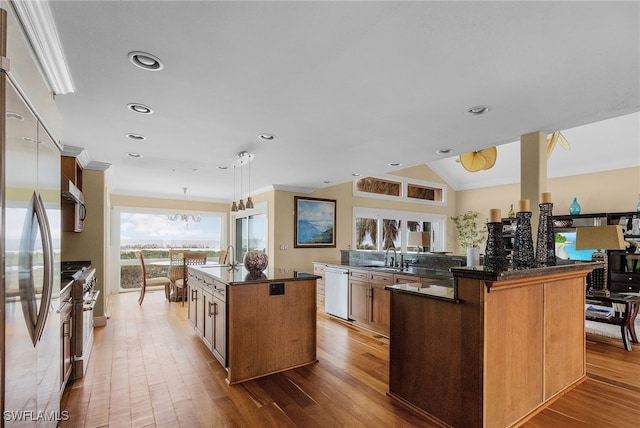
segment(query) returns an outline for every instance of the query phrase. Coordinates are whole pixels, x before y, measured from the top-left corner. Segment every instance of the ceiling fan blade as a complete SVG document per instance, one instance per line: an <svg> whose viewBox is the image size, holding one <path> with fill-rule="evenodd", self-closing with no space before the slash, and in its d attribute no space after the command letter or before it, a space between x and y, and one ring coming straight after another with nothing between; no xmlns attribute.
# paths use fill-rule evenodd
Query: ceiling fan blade
<svg viewBox="0 0 640 428"><path fill-rule="evenodd" d="M554 132L549 140L547 144L547 159L549 159L554 148L558 140L559 132Z"/></svg>
<svg viewBox="0 0 640 428"><path fill-rule="evenodd" d="M487 162L484 156L483 156L477 152L468 152L460 155L460 162L465 169L470 172L476 172L482 170L485 166Z"/></svg>
<svg viewBox="0 0 640 428"><path fill-rule="evenodd" d="M495 147L489 147L491 148L483 149L478 153L484 157L486 162L484 167L481 169L486 170L487 170L491 168L495 165L497 158L497 148Z"/></svg>
<svg viewBox="0 0 640 428"><path fill-rule="evenodd" d="M566 151L570 151L571 148L568 142L564 136L561 132L557 132L558 136L557 141L560 146Z"/></svg>

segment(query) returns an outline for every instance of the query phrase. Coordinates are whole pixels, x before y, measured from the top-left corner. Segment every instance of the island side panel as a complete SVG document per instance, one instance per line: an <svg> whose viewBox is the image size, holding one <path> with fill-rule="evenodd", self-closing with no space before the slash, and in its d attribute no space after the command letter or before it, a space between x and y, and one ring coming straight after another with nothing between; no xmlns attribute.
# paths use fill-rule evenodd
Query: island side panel
<svg viewBox="0 0 640 428"><path fill-rule="evenodd" d="M316 361L316 279L284 282L284 295L270 295L270 283L229 285L228 292L228 379L230 384L236 383L307 364Z"/></svg>
<svg viewBox="0 0 640 428"><path fill-rule="evenodd" d="M468 303L468 310L476 313L467 313L467 323L463 322L463 305L394 291L391 295L389 394L419 411L453 426L476 426L481 414L478 397L481 395L478 356L479 351L480 323L479 309L477 303ZM463 395L469 393L475 397L467 407L463 403ZM466 359L476 361L469 367L464 367ZM469 415L476 421L476 425L468 423Z"/></svg>
<svg viewBox="0 0 640 428"><path fill-rule="evenodd" d="M485 320L484 377L484 426L509 426L533 410L543 402L544 333L543 318L544 289L540 283L525 281L501 287L494 287L488 292L482 281L477 281L484 287L484 316ZM464 283L469 280L460 280Z"/></svg>
<svg viewBox="0 0 640 428"><path fill-rule="evenodd" d="M545 329L546 333L545 354L545 399L549 399L573 383L584 378L586 373L585 313L585 274L576 277L545 283Z"/></svg>

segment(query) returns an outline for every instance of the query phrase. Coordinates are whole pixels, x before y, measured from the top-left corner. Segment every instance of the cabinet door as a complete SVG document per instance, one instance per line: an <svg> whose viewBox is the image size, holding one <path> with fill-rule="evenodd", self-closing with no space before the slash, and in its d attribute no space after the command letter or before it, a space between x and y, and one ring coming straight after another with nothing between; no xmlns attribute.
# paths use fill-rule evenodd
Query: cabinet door
<svg viewBox="0 0 640 428"><path fill-rule="evenodd" d="M390 291L384 289L385 285L383 284L371 284L371 310L370 323L375 329L381 333L388 335L390 326Z"/></svg>
<svg viewBox="0 0 640 428"><path fill-rule="evenodd" d="M202 322L202 333L204 341L211 350L213 346L214 330L214 321L213 316L214 310L213 306L214 304L214 300L213 295L209 292L203 290L202 295L202 316L201 314Z"/></svg>
<svg viewBox="0 0 640 428"><path fill-rule="evenodd" d="M364 323L368 323L369 317L369 312L368 308L369 304L369 287L368 283L359 281L349 280L349 292L350 296L349 303L349 317L357 322Z"/></svg>
<svg viewBox="0 0 640 428"><path fill-rule="evenodd" d="M213 320L213 327L212 350L213 354L224 367L226 367L227 332L226 323L226 303L221 300L214 297L212 306L211 308Z"/></svg>
<svg viewBox="0 0 640 428"><path fill-rule="evenodd" d="M188 315L189 321L192 325L196 331L200 333L200 327L197 323L198 319L198 312L200 312L198 307L199 297L199 291L196 284L192 283L188 283Z"/></svg>

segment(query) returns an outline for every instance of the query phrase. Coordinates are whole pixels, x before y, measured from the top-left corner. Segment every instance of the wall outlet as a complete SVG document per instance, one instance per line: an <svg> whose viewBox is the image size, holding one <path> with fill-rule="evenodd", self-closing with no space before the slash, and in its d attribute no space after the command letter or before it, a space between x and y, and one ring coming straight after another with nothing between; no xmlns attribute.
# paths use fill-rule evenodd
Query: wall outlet
<svg viewBox="0 0 640 428"><path fill-rule="evenodd" d="M284 295L285 293L285 284L283 283L272 283L270 284L269 285L269 294L270 296L279 295Z"/></svg>

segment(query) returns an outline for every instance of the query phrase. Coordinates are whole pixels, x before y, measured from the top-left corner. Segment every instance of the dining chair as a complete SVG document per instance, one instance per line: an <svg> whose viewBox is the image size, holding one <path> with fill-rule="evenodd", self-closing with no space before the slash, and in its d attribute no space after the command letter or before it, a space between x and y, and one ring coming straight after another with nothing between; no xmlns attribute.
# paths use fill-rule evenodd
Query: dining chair
<svg viewBox="0 0 640 428"><path fill-rule="evenodd" d="M173 300L178 301L177 292L177 288L175 284L177 280L183 279L184 275L184 255L187 250L183 249L174 249L169 251L169 257L170 261L167 275L171 281L170 288L170 295L173 294Z"/></svg>
<svg viewBox="0 0 640 428"><path fill-rule="evenodd" d="M167 300L171 299L170 298L170 286L171 280L167 277L155 277L147 278L146 269L145 265L144 258L141 251L136 251L135 254L137 259L139 260L142 271L142 280L140 294L138 301L139 305L141 305L144 299L146 291L146 286L158 286L163 285L165 289L165 295Z"/></svg>
<svg viewBox="0 0 640 428"><path fill-rule="evenodd" d="M181 289L181 298L182 306L184 306L184 295L186 288L188 284L188 274L187 270L188 266L193 265L202 265L206 264L207 252L199 252L185 251L183 259L183 278L176 280L174 284L176 288L176 302L177 300L177 289Z"/></svg>
<svg viewBox="0 0 640 428"><path fill-rule="evenodd" d="M223 250L221 250L219 256L218 262L221 266L222 265L226 264L227 258L227 251Z"/></svg>

